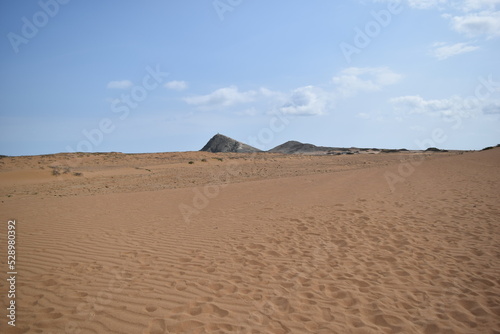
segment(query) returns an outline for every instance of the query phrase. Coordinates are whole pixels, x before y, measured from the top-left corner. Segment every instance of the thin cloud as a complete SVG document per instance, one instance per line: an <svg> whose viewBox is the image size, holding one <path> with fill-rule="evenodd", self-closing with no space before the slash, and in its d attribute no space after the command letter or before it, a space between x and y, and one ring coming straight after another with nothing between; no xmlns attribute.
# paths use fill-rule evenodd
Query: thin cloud
<svg viewBox="0 0 500 334"><path fill-rule="evenodd" d="M205 95L192 96L184 98L185 102L191 105L194 105L206 109L222 108L231 106L239 104L248 103L254 101L257 94L257 92L252 90L251 91L241 92L239 90L236 86L228 86L230 87L221 88L209 94Z"/></svg>
<svg viewBox="0 0 500 334"><path fill-rule="evenodd" d="M187 82L174 80L175 81L170 81L164 84L164 87L171 90L182 91L188 88L188 86Z"/></svg>
<svg viewBox="0 0 500 334"><path fill-rule="evenodd" d="M402 76L385 67L365 68L351 67L341 71L338 76L333 77L332 81L336 86L339 93L345 97L353 96L360 92L372 92L379 91L386 86L393 85L401 80Z"/></svg>
<svg viewBox="0 0 500 334"><path fill-rule="evenodd" d="M442 6L447 4L450 2L447 0L406 0L407 3L410 8L421 9L429 9ZM372 0L376 3L381 3L394 2L394 0Z"/></svg>
<svg viewBox="0 0 500 334"><path fill-rule="evenodd" d="M362 112L358 113L357 113L356 117L362 119L369 119L371 118L370 114Z"/></svg>
<svg viewBox="0 0 500 334"><path fill-rule="evenodd" d="M427 100L418 95L412 96L405 96L394 98L389 101L392 105L395 111L399 114L420 114L430 116L453 117L457 117L468 118L479 114L483 112L484 103L476 99L466 99L459 96L453 96L449 98L441 99L435 99Z"/></svg>
<svg viewBox="0 0 500 334"><path fill-rule="evenodd" d="M477 11L487 9L491 10L500 4L500 0L406 0L407 5L411 8L416 9L424 10L433 9L438 9L442 10L453 9L466 12L471 11ZM395 0L372 0L375 2L390 2Z"/></svg>
<svg viewBox="0 0 500 334"><path fill-rule="evenodd" d="M410 7L418 9L427 9L441 6L447 3L449 1L445 0L408 0L408 3Z"/></svg>
<svg viewBox="0 0 500 334"><path fill-rule="evenodd" d="M496 103L491 103L484 106L482 109L483 114L490 115L500 115L500 102L494 102Z"/></svg>
<svg viewBox="0 0 500 334"><path fill-rule="evenodd" d="M133 84L131 81L127 80L123 80L119 81L112 81L107 84L107 88L110 89L127 89L133 86Z"/></svg>
<svg viewBox="0 0 500 334"><path fill-rule="evenodd" d="M479 49L479 46L470 45L467 43L458 43L454 44L440 43L433 43L433 50L431 50L431 55L439 60L444 60L457 55L474 51Z"/></svg>
<svg viewBox="0 0 500 334"><path fill-rule="evenodd" d="M498 5L500 5L500 0L466 0L462 5L462 10L467 11L477 10L488 9L493 10Z"/></svg>

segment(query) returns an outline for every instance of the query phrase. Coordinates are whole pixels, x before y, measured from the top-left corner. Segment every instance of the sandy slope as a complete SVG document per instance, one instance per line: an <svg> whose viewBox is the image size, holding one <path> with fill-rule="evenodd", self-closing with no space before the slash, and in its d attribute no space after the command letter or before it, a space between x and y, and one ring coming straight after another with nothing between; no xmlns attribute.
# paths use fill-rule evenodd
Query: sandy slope
<svg viewBox="0 0 500 334"><path fill-rule="evenodd" d="M15 329L7 328L5 319L0 322L0 333L17 333L500 333L500 210L498 205L500 177L500 148L483 152L427 156L414 170L398 161L412 155L384 155L317 158L278 156L236 158L233 165L227 155L222 162L204 153L186 153L157 162L154 155L131 164L136 157L91 156L72 170L83 172L83 176L51 177L46 167L43 175L21 175L46 163L41 158L5 160L0 173L2 199L0 207L2 225L0 266L6 268L5 223L10 217L18 220L18 321ZM2 275L0 306L5 310L7 298L5 280ZM387 175L397 175L402 178L391 189L386 179ZM186 159L196 160L196 164L188 165Z"/></svg>

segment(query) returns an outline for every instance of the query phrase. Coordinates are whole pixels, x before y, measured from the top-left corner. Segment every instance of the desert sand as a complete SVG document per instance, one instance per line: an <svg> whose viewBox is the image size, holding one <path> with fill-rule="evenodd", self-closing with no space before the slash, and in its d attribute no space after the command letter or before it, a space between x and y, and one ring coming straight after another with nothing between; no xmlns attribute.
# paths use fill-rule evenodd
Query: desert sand
<svg viewBox="0 0 500 334"><path fill-rule="evenodd" d="M26 157L3 157L0 161L0 263L1 269L0 306L4 311L0 318L0 333L342 333L500 333L500 148L477 152L362 154L350 156L312 156L269 154L216 154L198 152L127 155L118 153L98 154L81 153ZM16 327L7 325L7 220L16 218Z"/></svg>

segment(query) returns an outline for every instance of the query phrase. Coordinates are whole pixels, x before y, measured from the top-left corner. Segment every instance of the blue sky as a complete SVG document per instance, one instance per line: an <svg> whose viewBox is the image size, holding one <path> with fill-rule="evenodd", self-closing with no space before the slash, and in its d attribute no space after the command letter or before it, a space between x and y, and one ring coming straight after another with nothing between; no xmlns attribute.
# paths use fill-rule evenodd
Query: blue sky
<svg viewBox="0 0 500 334"><path fill-rule="evenodd" d="M297 140L326 146L398 148L418 149L430 146L453 149L480 149L500 142L500 0L428 0L422 1L346 0L285 1L235 0L172 1L163 0L129 1L42 0L38 1L0 1L0 154L23 155L78 151L162 152L199 150L215 133L221 133L263 149L269 149L288 140Z"/></svg>

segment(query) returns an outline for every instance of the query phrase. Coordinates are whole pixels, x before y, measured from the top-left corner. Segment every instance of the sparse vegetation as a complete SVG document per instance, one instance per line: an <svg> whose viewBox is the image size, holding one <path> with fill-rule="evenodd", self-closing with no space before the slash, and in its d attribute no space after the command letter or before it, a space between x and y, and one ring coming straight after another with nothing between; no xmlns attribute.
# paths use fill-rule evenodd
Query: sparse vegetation
<svg viewBox="0 0 500 334"><path fill-rule="evenodd" d="M382 149L381 152L384 153L396 153L408 151L409 150L402 148L404 149Z"/></svg>
<svg viewBox="0 0 500 334"><path fill-rule="evenodd" d="M194 161L189 161L188 164L194 164Z"/></svg>
<svg viewBox="0 0 500 334"><path fill-rule="evenodd" d="M200 160L203 162L207 162L207 159L204 158Z"/></svg>
<svg viewBox="0 0 500 334"><path fill-rule="evenodd" d="M71 168L68 166L50 166L51 169L52 167L52 175L57 176L58 176L62 174L67 174L71 172Z"/></svg>
<svg viewBox="0 0 500 334"><path fill-rule="evenodd" d="M447 150L439 149L435 147L430 147L425 150L427 152L448 152Z"/></svg>
<svg viewBox="0 0 500 334"><path fill-rule="evenodd" d="M80 177L78 176L83 176L83 173L79 172L72 173L74 174L72 175L77 176Z"/></svg>

